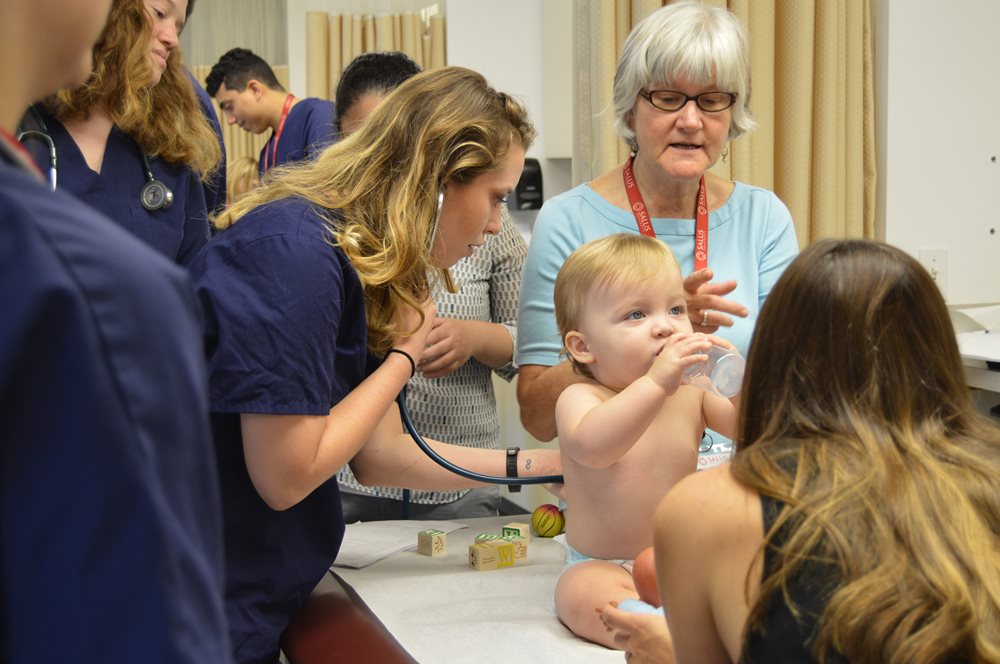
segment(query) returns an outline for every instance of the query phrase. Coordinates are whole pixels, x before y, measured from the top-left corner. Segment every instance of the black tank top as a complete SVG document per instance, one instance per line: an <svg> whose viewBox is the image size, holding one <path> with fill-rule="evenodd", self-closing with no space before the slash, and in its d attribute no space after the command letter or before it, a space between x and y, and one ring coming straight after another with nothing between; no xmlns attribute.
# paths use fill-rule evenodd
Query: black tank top
<svg viewBox="0 0 1000 664"><path fill-rule="evenodd" d="M818 620L836 584L837 574L829 565L808 564L799 568L789 585L789 595L799 614L799 621L795 618L780 589L772 594L767 603L762 627L753 631L750 635L740 660L742 664L764 664L777 663L786 664L809 663L815 661L810 653L817 630ZM765 534L769 531L784 504L770 497L760 495ZM774 549L769 546L764 554L765 576L773 571L777 557ZM829 652L826 661L831 664L846 663L846 659L837 652ZM773 541L777 544L783 544L788 534L786 525L779 530Z"/></svg>

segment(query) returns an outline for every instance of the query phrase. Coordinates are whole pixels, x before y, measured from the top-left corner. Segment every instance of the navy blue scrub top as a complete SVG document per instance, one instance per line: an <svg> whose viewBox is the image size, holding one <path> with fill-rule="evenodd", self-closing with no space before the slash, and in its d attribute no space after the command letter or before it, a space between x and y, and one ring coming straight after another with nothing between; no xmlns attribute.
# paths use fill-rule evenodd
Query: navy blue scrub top
<svg viewBox="0 0 1000 664"><path fill-rule="evenodd" d="M210 237L203 186L196 174L186 165L170 163L158 158L149 158L150 168L155 178L167 185L174 194L173 204L168 208L151 212L144 209L140 201L140 193L146 182L139 145L115 126L110 133L100 173L94 172L86 162L79 148L62 123L38 107L56 147L58 159L58 188L68 192L108 217L174 262L186 266ZM48 148L42 141L31 139L24 142L43 172L48 173L50 162Z"/></svg>
<svg viewBox="0 0 1000 664"><path fill-rule="evenodd" d="M316 98L306 98L300 100L292 106L285 122L277 148L276 161L272 156L274 133L259 154L258 171L262 176L265 171L265 154L266 156L268 169L280 164L312 158L339 138L335 126L335 108L333 102Z"/></svg>
<svg viewBox="0 0 1000 664"><path fill-rule="evenodd" d="M223 561L219 489L210 439L204 362L193 290L187 275L118 227L63 192L55 192L0 153L0 503L0 598L0 659L5 662L198 663L231 661L223 610Z"/></svg>
<svg viewBox="0 0 1000 664"><path fill-rule="evenodd" d="M195 90L202 111L214 131L220 150L221 158L218 166L209 181L202 182L207 210L210 215L217 215L225 209L227 201L227 173L226 150L221 126L210 96L189 70L185 70Z"/></svg>
<svg viewBox="0 0 1000 664"><path fill-rule="evenodd" d="M285 199L264 204L218 234L190 266L205 315L205 344L208 354L210 407L223 495L226 562L227 617L237 662L276 662L280 635L335 559L345 530L335 475L295 506L285 511L273 511L256 492L245 465L240 422L241 413L286 414L323 416L366 377L367 335L363 293L359 278L344 254L330 244L331 236L318 210L300 199Z"/></svg>

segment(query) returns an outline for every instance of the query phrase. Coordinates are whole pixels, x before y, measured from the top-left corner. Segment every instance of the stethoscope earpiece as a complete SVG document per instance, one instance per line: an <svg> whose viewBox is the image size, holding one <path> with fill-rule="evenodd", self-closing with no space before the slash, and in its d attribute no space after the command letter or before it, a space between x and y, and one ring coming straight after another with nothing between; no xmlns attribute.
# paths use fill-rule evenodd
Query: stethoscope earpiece
<svg viewBox="0 0 1000 664"><path fill-rule="evenodd" d="M46 143L49 150L50 167L49 170L49 184L52 191L56 191L57 185L58 170L57 163L57 151L53 140L44 130L27 130L25 131L19 131L16 136L17 140L23 144L25 138L35 138Z"/></svg>

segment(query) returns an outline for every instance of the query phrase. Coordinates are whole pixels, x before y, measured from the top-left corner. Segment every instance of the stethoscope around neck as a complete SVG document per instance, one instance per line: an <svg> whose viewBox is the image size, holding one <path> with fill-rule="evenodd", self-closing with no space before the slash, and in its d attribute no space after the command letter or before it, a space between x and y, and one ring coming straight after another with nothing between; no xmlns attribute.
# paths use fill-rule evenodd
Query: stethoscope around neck
<svg viewBox="0 0 1000 664"><path fill-rule="evenodd" d="M145 179L145 183L139 193L140 202L144 209L151 212L168 208L173 204L174 194L168 186L154 177L150 167L148 157L140 148L139 152ZM56 191L58 176L58 156L55 144L41 115L35 107L31 106L29 111L34 121L38 125L37 129L19 129L15 137L22 143L27 139L34 139L43 141L47 145L49 152L49 180L52 191Z"/></svg>

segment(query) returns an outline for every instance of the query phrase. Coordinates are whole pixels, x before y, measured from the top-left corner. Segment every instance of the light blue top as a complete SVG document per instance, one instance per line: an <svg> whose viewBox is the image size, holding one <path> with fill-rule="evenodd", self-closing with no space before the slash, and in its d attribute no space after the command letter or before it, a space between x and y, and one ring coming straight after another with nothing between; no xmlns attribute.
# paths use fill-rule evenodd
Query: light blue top
<svg viewBox="0 0 1000 664"><path fill-rule="evenodd" d="M559 363L562 345L554 315L553 290L558 270L572 251L588 241L619 232L639 233L632 212L613 206L585 183L545 202L536 220L521 281L517 344L517 363L551 366ZM745 305L749 313L746 318L734 317L734 327L720 328L717 335L732 341L745 356L760 308L779 276L799 252L791 215L785 205L770 191L736 182L734 190L725 204L709 214L708 266L714 271L714 281L736 280L738 288L726 297ZM669 245L677 258L683 275L689 275L694 269L694 219L653 218L652 223L657 237Z"/></svg>

